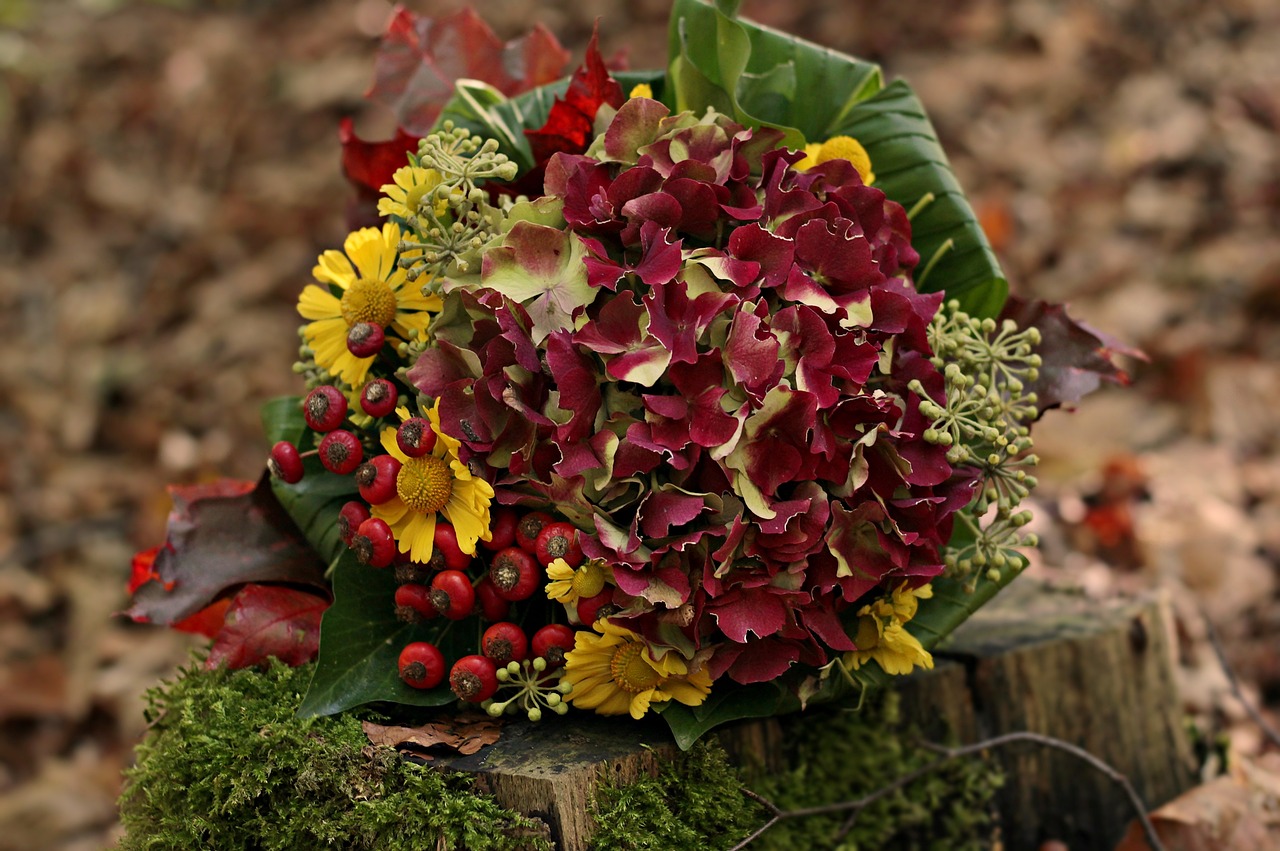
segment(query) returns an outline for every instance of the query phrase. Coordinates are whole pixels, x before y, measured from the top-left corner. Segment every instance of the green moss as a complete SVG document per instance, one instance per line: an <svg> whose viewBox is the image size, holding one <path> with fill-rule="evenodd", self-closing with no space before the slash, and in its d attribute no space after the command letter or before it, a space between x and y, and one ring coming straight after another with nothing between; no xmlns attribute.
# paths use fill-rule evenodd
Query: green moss
<svg viewBox="0 0 1280 851"><path fill-rule="evenodd" d="M664 764L657 778L643 777L625 787L604 783L595 793L593 814L599 827L593 841L596 851L660 851L695 850L731 847L762 823L764 810L742 795L742 781L738 773L728 762L723 748L713 741L696 743L689 751Z"/></svg>
<svg viewBox="0 0 1280 851"><path fill-rule="evenodd" d="M294 715L311 670L276 665L265 671L206 671L195 665L148 694L150 730L140 746L121 801L125 851L202 848L214 851L290 851L294 849L462 849L492 851L551 847L538 832L544 825L500 808L491 798L475 793L464 775L442 773L402 760L392 749L369 746L356 714L305 720ZM788 810L857 799L933 759L933 754L913 744L916 734L900 721L895 694L888 694L859 712L813 711L782 719L786 767L781 771L732 767L714 737L665 764L659 774L624 787L602 785L595 794L596 851L707 851L731 847L766 821L765 809L742 793L749 788ZM848 835L836 840L844 815L783 820L752 845L752 851L792 851L796 849L977 849L991 847L991 801L1000 779L983 761L956 761L862 811Z"/></svg>
<svg viewBox="0 0 1280 851"><path fill-rule="evenodd" d="M718 743L700 745L667 764L659 776L622 788L604 785L595 798L595 817L600 825L595 851L687 851L730 848L766 820L765 810L742 793L745 787L789 810L858 799L936 758L931 752L912 744L917 735L900 721L896 695L889 693L858 711L813 711L783 720L787 770L768 773L758 766L739 770L729 765ZM753 851L792 851L796 849L956 849L962 851L992 846L992 798L1002 779L981 760L952 762L863 810L847 834L838 838L847 814L785 819L751 845Z"/></svg>
<svg viewBox="0 0 1280 851"><path fill-rule="evenodd" d="M533 838L540 824L498 807L491 798L475 794L463 776L442 774L401 759L393 749L370 746L355 715L303 720L293 715L311 671L277 664L266 671L206 671L195 665L148 694L150 730L137 750L137 765L128 771L120 808L126 833L119 847L125 851L148 849L191 849L284 851L325 847L349 849L483 849L550 848L549 843Z"/></svg>

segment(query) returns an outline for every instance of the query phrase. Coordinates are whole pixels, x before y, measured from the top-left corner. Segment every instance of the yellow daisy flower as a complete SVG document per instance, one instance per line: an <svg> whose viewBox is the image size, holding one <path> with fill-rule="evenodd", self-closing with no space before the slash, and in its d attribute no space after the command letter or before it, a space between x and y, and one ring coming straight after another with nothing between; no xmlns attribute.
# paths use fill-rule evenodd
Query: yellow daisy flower
<svg viewBox="0 0 1280 851"><path fill-rule="evenodd" d="M607 582L612 581L611 570L606 563L600 560L588 560L575 570L562 558L557 558L545 569L549 580L545 590L547 597L570 608L575 607L580 599L593 597L603 591Z"/></svg>
<svg viewBox="0 0 1280 851"><path fill-rule="evenodd" d="M396 216L402 219L409 220L416 216L423 197L427 195L441 183L441 176L437 171L417 166L403 166L392 175L393 183L382 185L380 189L384 196L378 202L378 212L380 216ZM446 205L441 201L436 204L436 215L443 215Z"/></svg>
<svg viewBox="0 0 1280 851"><path fill-rule="evenodd" d="M400 552L408 553L414 562L427 563L432 555L437 517L441 516L454 527L459 546L464 553L474 554L478 540L491 540L490 505L494 495L493 487L483 479L474 476L458 457L460 442L442 431L440 426L439 401L426 414L437 439L433 451L419 458L410 458L399 449L396 438L396 428L388 426L381 433L382 446L401 463L396 485L397 494L389 501L371 508L372 516L383 519L391 528ZM398 411L402 420L410 418L408 410L401 407Z"/></svg>
<svg viewBox="0 0 1280 851"><path fill-rule="evenodd" d="M857 170L865 185L871 185L876 177L872 170L870 157L863 146L854 138L847 136L835 136L823 143L811 143L806 145L805 150L806 158L795 164L794 168L802 171L834 159L848 160Z"/></svg>
<svg viewBox="0 0 1280 851"><path fill-rule="evenodd" d="M931 584L910 590L904 582L888 599L877 600L859 610L858 631L853 641L859 649L845 654L843 661L846 666L855 670L870 660L874 660L890 675L902 675L910 673L916 665L930 670L934 666L932 656L923 647L917 638L905 629L904 625L916 615L919 600L932 597Z"/></svg>
<svg viewBox="0 0 1280 851"><path fill-rule="evenodd" d="M425 335L433 312L439 312L443 303L438 295L423 295L416 285L406 286L408 281L405 271L397 267L397 248L401 238L400 226L388 222L381 229L365 228L349 234L344 243L344 251L328 250L319 257L312 274L322 286L310 284L304 288L298 303L298 312L310 322L304 329L305 340L314 353L316 364L353 387L361 386L376 355L359 359L348 350L347 337L351 327L360 322L376 325L406 341L413 330ZM335 286L341 295L330 291Z"/></svg>
<svg viewBox="0 0 1280 851"><path fill-rule="evenodd" d="M627 97L632 98L641 97L651 99L653 98L653 91L651 85L644 83L640 83L633 87Z"/></svg>
<svg viewBox="0 0 1280 851"><path fill-rule="evenodd" d="M592 709L603 715L629 714L636 719L642 718L652 704L672 699L689 706L700 705L710 692L711 678L705 668L691 673L685 660L674 651L668 651L659 659L655 658L649 645L633 632L603 619L595 625L604 635L583 630L576 633L574 649L565 654L564 680L572 684L572 689L566 699L579 708Z"/></svg>

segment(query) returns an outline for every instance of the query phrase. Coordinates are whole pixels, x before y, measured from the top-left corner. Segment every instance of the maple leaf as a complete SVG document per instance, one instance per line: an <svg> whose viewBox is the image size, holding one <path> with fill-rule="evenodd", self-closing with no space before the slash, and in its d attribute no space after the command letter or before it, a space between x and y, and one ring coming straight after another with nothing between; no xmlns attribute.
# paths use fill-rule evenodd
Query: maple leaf
<svg viewBox="0 0 1280 851"><path fill-rule="evenodd" d="M221 667L237 669L261 665L273 656L290 666L302 665L315 657L318 651L321 616L329 604L329 597L283 585L251 584L244 586L232 599L204 666L209 669Z"/></svg>
<svg viewBox="0 0 1280 851"><path fill-rule="evenodd" d="M429 132L446 103L453 97L456 80L463 78L485 82L509 97L559 79L570 57L549 30L539 24L526 36L504 43L475 11L469 8L441 17L420 16L409 10L398 7L387 28L375 58L375 81L365 96L390 106L400 126L410 134L424 135Z"/></svg>
<svg viewBox="0 0 1280 851"><path fill-rule="evenodd" d="M167 539L133 593L133 604L125 613L135 621L175 625L233 593L239 586L251 583L287 583L328 593L323 564L271 492L269 479L264 475L257 483L226 478L209 484L169 487L174 505L169 517Z"/></svg>
<svg viewBox="0 0 1280 851"><path fill-rule="evenodd" d="M606 103L616 109L623 105L625 97L620 85L609 73L598 47L598 25L587 47L583 64L574 72L564 97L556 99L544 125L536 130L526 130L525 135L529 140L535 163L544 164L556 152L583 153L594 137L594 120L599 107Z"/></svg>

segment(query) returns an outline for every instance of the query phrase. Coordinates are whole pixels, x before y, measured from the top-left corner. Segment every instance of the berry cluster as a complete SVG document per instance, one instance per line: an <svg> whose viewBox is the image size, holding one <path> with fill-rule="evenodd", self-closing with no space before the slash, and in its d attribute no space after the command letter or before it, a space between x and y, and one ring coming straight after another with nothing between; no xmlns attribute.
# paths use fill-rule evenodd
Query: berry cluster
<svg viewBox="0 0 1280 851"><path fill-rule="evenodd" d="M412 623L439 618L454 621L475 620L479 652L459 657L448 670L448 686L460 700L472 703L488 702L506 682L520 687L518 698L543 700L542 691L555 692L566 653L574 647L574 629L562 623L544 623L549 610L542 595L546 568L559 558L576 567L583 561L576 528L541 511L520 512L506 506L493 511L492 536L474 556L461 552L451 526L439 522L431 560L425 564L410 561L407 554L396 553L391 562L398 585L394 599L398 619ZM445 681L446 662L443 652L432 642L418 641L405 646L398 659L401 680L413 688L433 689ZM363 559L367 519L352 534L351 545ZM342 511L356 516L363 504L350 501ZM543 624L530 633L521 623ZM538 676L513 678L534 669ZM558 697L552 699L551 708L563 705ZM352 527L344 520L344 533ZM502 714L505 704L492 714Z"/></svg>

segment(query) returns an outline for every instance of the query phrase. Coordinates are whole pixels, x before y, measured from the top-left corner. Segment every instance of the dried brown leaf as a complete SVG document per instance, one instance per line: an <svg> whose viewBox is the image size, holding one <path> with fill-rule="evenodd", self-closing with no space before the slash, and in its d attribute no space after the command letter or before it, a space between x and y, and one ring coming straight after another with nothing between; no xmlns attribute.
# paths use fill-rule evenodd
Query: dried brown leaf
<svg viewBox="0 0 1280 851"><path fill-rule="evenodd" d="M394 747L401 750L427 750L438 747L444 747L465 755L475 754L481 747L497 742L500 737L500 722L485 716L469 714L451 718L445 718L418 727L386 726L367 721L363 722L363 728L370 742L375 745Z"/></svg>

